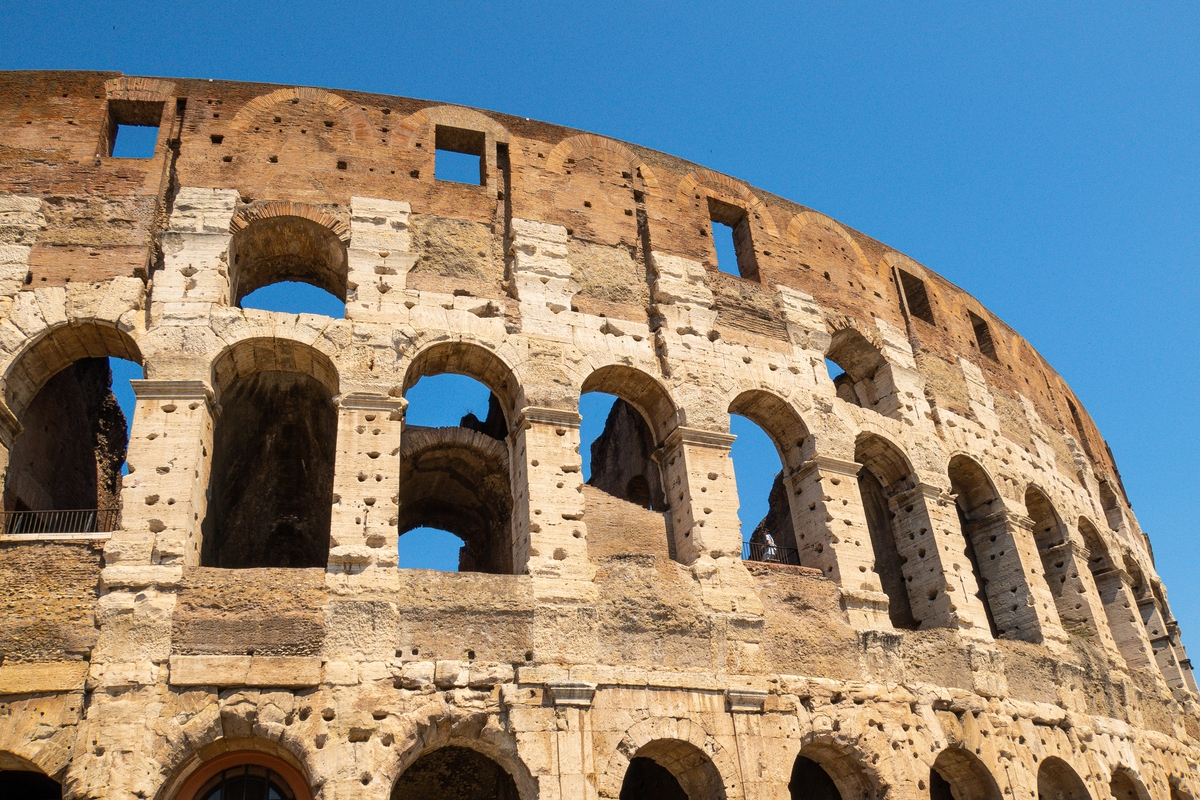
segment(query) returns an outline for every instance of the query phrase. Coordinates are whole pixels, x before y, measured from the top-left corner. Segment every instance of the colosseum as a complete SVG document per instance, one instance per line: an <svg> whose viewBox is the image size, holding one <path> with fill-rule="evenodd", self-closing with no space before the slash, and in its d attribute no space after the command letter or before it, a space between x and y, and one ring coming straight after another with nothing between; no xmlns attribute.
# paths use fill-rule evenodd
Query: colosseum
<svg viewBox="0 0 1200 800"><path fill-rule="evenodd" d="M5 474L0 566L0 795L165 800L790 800L1192 800L1200 797L1200 701L1165 590L1106 443L1072 390L1027 342L967 293L900 253L818 212L664 153L528 119L434 102L345 91L88 72L0 72L0 462ZM766 516L746 543L731 452L730 415L749 418L773 440L781 465ZM492 394L487 415L444 428L404 424L415 382L448 373L475 378ZM338 317L244 309L249 293L286 280L311 284L337 297ZM400 568L401 536L421 526L443 529L463 540L458 572ZM580 452L580 397L594 391L618 397L597 444ZM142 365L129 432L111 389L108 357ZM128 125L158 130L145 158L113 157L113 143ZM478 163L477 181L439 180L438 157ZM719 259L713 232L728 227L736 257Z"/></svg>

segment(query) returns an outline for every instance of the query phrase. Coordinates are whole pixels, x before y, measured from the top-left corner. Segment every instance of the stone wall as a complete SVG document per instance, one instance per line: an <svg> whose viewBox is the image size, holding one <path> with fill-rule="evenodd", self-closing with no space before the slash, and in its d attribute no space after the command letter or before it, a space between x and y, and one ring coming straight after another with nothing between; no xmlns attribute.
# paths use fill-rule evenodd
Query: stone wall
<svg viewBox="0 0 1200 800"><path fill-rule="evenodd" d="M1031 346L967 294L905 256L816 212L666 154L527 119L403 98L268 85L46 72L0 74L0 465L12 490L29 469L51 485L88 455L20 447L22 433L59 422L64 436L86 441L77 423L49 418L37 398L83 359L126 358L141 363L117 530L19 532L5 521L0 566L9 595L0 643L0 768L51 775L70 798L187 798L227 764L254 764L320 799L374 798L452 781L490 798L616 798L637 788L698 798L1035 798L1181 800L1200 793L1200 705L1168 600L1109 453L1081 403ZM783 468L767 524L801 565L743 561L738 496L730 455L729 414L748 416L776 442ZM423 375L471 375L493 392L488 418L441 430L405 427L406 393ZM398 536L431 520L458 533L467 544L458 574L398 568ZM241 309L247 291L281 280L307 280L346 301L344 318ZM582 481L579 397L594 390L619 397L591 486ZM114 159L109 148L115 126L158 121L160 135L152 158ZM217 524L246 490L239 559L238 569L211 558ZM479 186L436 180L438 147L480 156ZM711 223L735 227L741 276L718 270ZM835 388L825 358L847 372Z"/></svg>

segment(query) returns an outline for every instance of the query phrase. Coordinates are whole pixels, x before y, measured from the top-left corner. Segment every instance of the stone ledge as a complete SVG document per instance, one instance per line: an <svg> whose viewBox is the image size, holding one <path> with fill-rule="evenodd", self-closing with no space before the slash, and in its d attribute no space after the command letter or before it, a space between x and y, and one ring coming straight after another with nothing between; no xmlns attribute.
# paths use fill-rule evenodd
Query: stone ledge
<svg viewBox="0 0 1200 800"><path fill-rule="evenodd" d="M247 686L293 688L302 688L320 685L322 660L315 657L198 656L171 656L170 661L170 684L176 686L225 686L234 687Z"/></svg>
<svg viewBox="0 0 1200 800"><path fill-rule="evenodd" d="M0 668L0 695L79 691L83 689L90 664L84 660L73 662L49 662L6 665Z"/></svg>

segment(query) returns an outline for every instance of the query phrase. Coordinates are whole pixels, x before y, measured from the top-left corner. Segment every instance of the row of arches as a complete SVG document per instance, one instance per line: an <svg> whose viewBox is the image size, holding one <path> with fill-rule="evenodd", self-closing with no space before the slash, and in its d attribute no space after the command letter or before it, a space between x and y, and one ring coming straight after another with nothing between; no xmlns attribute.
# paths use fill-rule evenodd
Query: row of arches
<svg viewBox="0 0 1200 800"><path fill-rule="evenodd" d="M390 788L391 800L532 800L538 796L537 782L515 754L502 755L453 741L423 751L405 766ZM164 786L163 800L312 800L314 792L303 764L282 748L265 746L253 749L229 748L208 759L194 758ZM628 800L728 800L742 795L732 776L723 775L714 756L688 741L656 738L630 753L619 782L619 794L611 795L600 785L601 795ZM871 800L883 796L871 769L865 768L844 748L819 741L805 745L795 757L787 785L790 800ZM1012 789L1004 790L980 758L964 747L951 746L940 752L916 787L931 800L1002 800ZM1042 758L1037 771L1036 800L1091 800L1092 794L1073 767L1060 757ZM62 788L56 781L32 768L21 770L0 770L0 794L32 800L50 800L62 797ZM1150 792L1133 771L1122 767L1112 771L1108 787L1112 800L1151 800ZM1170 800L1191 800L1177 780L1169 781Z"/></svg>

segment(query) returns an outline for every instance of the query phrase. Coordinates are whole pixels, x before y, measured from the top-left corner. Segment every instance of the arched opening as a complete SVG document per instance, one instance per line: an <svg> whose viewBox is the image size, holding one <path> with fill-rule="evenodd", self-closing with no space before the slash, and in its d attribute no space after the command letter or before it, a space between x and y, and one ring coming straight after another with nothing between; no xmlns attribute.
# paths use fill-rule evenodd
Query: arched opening
<svg viewBox="0 0 1200 800"><path fill-rule="evenodd" d="M1002 800L1002 793L990 772L983 764L976 755L962 748L948 748L940 753L930 771L930 780L929 784L930 800Z"/></svg>
<svg viewBox="0 0 1200 800"><path fill-rule="evenodd" d="M262 287L244 296L240 304L243 309L253 309L291 314L312 314L336 318L343 317L345 312L345 302L327 291L308 284L296 281L280 281Z"/></svg>
<svg viewBox="0 0 1200 800"><path fill-rule="evenodd" d="M172 800L311 800L312 794L307 779L299 768L289 761L258 750L236 750L217 755L203 762L184 778ZM169 784L164 796L172 797Z"/></svg>
<svg viewBox="0 0 1200 800"><path fill-rule="evenodd" d="M338 393L337 371L328 358L305 345L276 339L245 341L229 349L213 363L214 382L221 410L214 426L208 509L202 528L201 566L229 568L291 567L298 568L326 567L328 560L338 413L332 398Z"/></svg>
<svg viewBox="0 0 1200 800"><path fill-rule="evenodd" d="M796 472L804 460L806 447L811 447L806 426L791 406L779 397L764 391L749 391L741 394L730 404L731 432L737 436L732 449L745 545L744 556L751 560L799 565L803 563L801 555L806 532L796 530L785 477Z"/></svg>
<svg viewBox="0 0 1200 800"><path fill-rule="evenodd" d="M920 627L921 620L916 617L908 588L912 579L903 568L909 559L901 557L896 538L896 514L892 508L891 499L912 487L911 469L906 458L892 445L877 435L868 434L859 438L855 451L855 461L863 465L858 481L874 555L875 567L883 589L889 599L889 616L893 626L900 629L915 630Z"/></svg>
<svg viewBox="0 0 1200 800"><path fill-rule="evenodd" d="M1119 501L1109 482L1103 479L1098 482L1101 504L1108 526L1114 531L1119 530L1123 521L1123 516Z"/></svg>
<svg viewBox="0 0 1200 800"><path fill-rule="evenodd" d="M32 769L0 769L0 797L24 800L61 800L63 793L61 785L50 777Z"/></svg>
<svg viewBox="0 0 1200 800"><path fill-rule="evenodd" d="M445 746L422 755L399 776L391 792L391 800L521 800L513 776L500 765L483 754L469 748L458 746Z"/></svg>
<svg viewBox="0 0 1200 800"><path fill-rule="evenodd" d="M1052 756L1044 759L1039 767L1037 780L1038 800L1091 800L1086 786L1074 770L1062 759Z"/></svg>
<svg viewBox="0 0 1200 800"><path fill-rule="evenodd" d="M3 496L3 533L8 534L75 534L113 531L119 526L120 488L125 465L133 398L130 380L142 378L141 355L132 339L118 330L91 326L63 326L48 333L17 360L5 377L7 403L20 428L9 449Z"/></svg>
<svg viewBox="0 0 1200 800"><path fill-rule="evenodd" d="M581 426L580 435L585 498L588 511L588 548L591 557L633 552L674 557L673 543L669 539L665 514L669 503L664 491L664 480L657 454L666 434L675 423L675 407L664 389L650 377L631 367L611 366L596 370L582 385L580 402Z"/></svg>
<svg viewBox="0 0 1200 800"><path fill-rule="evenodd" d="M650 742L639 749L629 763L622 784L619 800L724 800L726 793L723 779L711 759L702 751L688 742L669 739Z"/></svg>
<svg viewBox="0 0 1200 800"><path fill-rule="evenodd" d="M804 747L794 762L788 787L790 800L866 800L870 795L867 781L861 769L852 756L828 744L814 743Z"/></svg>
<svg viewBox="0 0 1200 800"><path fill-rule="evenodd" d="M1000 533L991 531L995 524L987 519L1001 506L999 495L986 471L975 460L959 455L951 459L948 470L952 491L956 496L956 510L965 545L965 551L978 587L977 595L985 611L990 630L994 638L1001 635L993 602L1000 608L1004 607L1004 591L1012 595L1012 587L1004 583L1003 562L996 562L1002 547L995 546ZM987 553L988 559L981 560L980 553Z"/></svg>
<svg viewBox="0 0 1200 800"><path fill-rule="evenodd" d="M470 345L447 349L441 345L419 355L406 375L406 419L400 455L399 560L400 567L510 574L513 570L511 467L507 440L516 380L493 353Z"/></svg>
<svg viewBox="0 0 1200 800"><path fill-rule="evenodd" d="M1192 795L1181 788L1179 777L1173 777L1169 780L1170 788L1170 800L1192 800Z"/></svg>
<svg viewBox="0 0 1200 800"><path fill-rule="evenodd" d="M1033 533L1043 569L1043 575L1054 599L1060 620L1065 627L1073 626L1078 630L1079 615L1072 607L1072 600L1066 590L1067 582L1072 576L1074 565L1069 552L1068 532L1060 517L1045 494L1034 486L1026 491L1025 502L1027 515L1032 522Z"/></svg>
<svg viewBox="0 0 1200 800"><path fill-rule="evenodd" d="M1120 653L1129 668L1145 668L1150 663L1142 641L1143 633L1137 617L1137 612L1127 601L1120 573L1096 527L1087 518L1080 518L1078 525L1087 553L1087 563L1107 620L1112 637Z"/></svg>
<svg viewBox="0 0 1200 800"><path fill-rule="evenodd" d="M1123 768L1119 768L1113 772L1110 782L1110 790L1114 800L1151 800L1149 793L1141 781L1128 770Z"/></svg>
<svg viewBox="0 0 1200 800"><path fill-rule="evenodd" d="M255 219L232 235L229 251L231 301L238 306L304 313L322 313L337 311L329 316L343 316L347 289L347 245L331 228L305 217L283 215ZM325 293L328 297L286 285L263 295L258 291L272 284L306 284ZM271 308L264 306L264 302L271 306L285 303L286 307ZM256 298L246 304L252 294Z"/></svg>
<svg viewBox="0 0 1200 800"><path fill-rule="evenodd" d="M825 354L826 366L834 385L838 397L851 404L870 409L874 408L880 400L880 388L876 384L877 373L887 363L880 350L853 327L846 327L832 332L830 344Z"/></svg>

